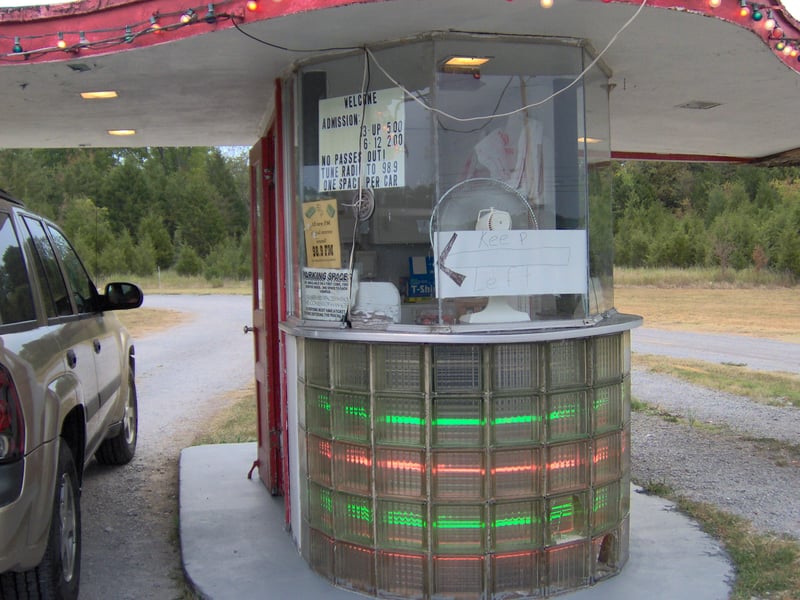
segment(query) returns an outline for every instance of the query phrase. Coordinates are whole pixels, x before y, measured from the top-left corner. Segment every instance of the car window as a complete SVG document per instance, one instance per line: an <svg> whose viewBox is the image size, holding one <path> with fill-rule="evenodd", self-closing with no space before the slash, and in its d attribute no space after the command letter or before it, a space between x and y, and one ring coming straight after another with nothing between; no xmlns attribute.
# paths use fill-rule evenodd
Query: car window
<svg viewBox="0 0 800 600"><path fill-rule="evenodd" d="M32 296L32 292L19 243L12 224L10 217L7 213L0 213L0 324L16 323L35 319L35 311Z"/></svg>
<svg viewBox="0 0 800 600"><path fill-rule="evenodd" d="M82 313L93 312L96 304L97 291L83 265L74 249L61 232L48 224L48 230L52 237L56 249L64 267L76 304L78 312Z"/></svg>
<svg viewBox="0 0 800 600"><path fill-rule="evenodd" d="M42 292L48 317L66 316L73 314L72 306L69 298L69 294L58 264L55 253L47 237L42 223L36 219L24 217L24 221L32 239L35 268L42 287Z"/></svg>

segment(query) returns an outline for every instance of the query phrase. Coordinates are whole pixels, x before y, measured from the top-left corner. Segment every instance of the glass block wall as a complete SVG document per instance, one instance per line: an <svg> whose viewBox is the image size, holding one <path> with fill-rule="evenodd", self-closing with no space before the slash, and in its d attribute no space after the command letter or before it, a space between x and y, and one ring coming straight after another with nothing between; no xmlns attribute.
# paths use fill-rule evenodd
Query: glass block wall
<svg viewBox="0 0 800 600"><path fill-rule="evenodd" d="M619 572L628 557L630 398L630 332L616 334L548 342L466 345L389 343L371 344L309 339L301 342L299 424L306 443L301 467L303 536L302 551L310 566L337 585L380 597L426 599L539 598L587 586Z"/></svg>

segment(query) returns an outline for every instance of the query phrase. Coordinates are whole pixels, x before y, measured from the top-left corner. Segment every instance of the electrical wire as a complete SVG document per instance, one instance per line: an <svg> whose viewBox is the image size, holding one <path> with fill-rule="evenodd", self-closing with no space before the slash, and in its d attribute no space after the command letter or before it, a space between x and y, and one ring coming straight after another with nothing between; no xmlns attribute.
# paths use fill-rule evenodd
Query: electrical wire
<svg viewBox="0 0 800 600"><path fill-rule="evenodd" d="M458 117L428 104L410 91L387 72L385 68L380 64L372 51L365 46L365 50L380 71L397 87L428 111L459 122L469 122L511 116L543 105L573 87L589 72L616 41L621 33L633 23L647 4L647 0L642 0L637 10L612 37L600 53L567 85L542 100L535 102L514 110L502 113L470 117Z"/></svg>

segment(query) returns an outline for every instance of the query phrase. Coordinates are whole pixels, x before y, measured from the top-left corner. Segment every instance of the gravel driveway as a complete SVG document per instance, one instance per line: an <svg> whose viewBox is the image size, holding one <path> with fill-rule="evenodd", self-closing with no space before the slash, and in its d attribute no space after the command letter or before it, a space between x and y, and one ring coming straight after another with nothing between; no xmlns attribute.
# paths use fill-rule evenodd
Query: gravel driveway
<svg viewBox="0 0 800 600"><path fill-rule="evenodd" d="M135 341L140 415L140 440L135 460L121 469L103 467L94 462L87 468L83 499L83 556L81 594L82 600L169 600L186 597L177 538L177 490L179 453L204 427L207 419L226 404L226 394L253 381L252 337L242 335L242 326L251 322L251 301L248 296L147 296L145 306L175 309L192 313L193 319L179 327ZM712 433L701 427L669 423L658 417L634 413L632 429L632 474L639 482L662 481L688 497L709 502L749 519L760 529L787 532L800 538L800 464L780 458L763 443L748 438L773 438L800 444L800 409L765 407L740 398L709 391L659 375L637 370L633 375L633 395L693 422L729 423L729 433ZM673 340L672 345L702 347L702 338L692 337L691 343ZM242 465L243 477L250 465Z"/></svg>
<svg viewBox="0 0 800 600"><path fill-rule="evenodd" d="M193 319L179 326L135 341L139 406L139 440L136 456L130 464L121 468L108 468L93 462L87 468L82 499L83 517L83 555L80 596L82 600L170 600L184 597L184 585L177 539L178 462L180 450L191 444L197 433L204 430L207 419L225 405L227 393L245 386L253 380L253 337L243 335L242 327L252 322L250 296L149 296L145 298L145 307L174 309L192 313Z"/></svg>

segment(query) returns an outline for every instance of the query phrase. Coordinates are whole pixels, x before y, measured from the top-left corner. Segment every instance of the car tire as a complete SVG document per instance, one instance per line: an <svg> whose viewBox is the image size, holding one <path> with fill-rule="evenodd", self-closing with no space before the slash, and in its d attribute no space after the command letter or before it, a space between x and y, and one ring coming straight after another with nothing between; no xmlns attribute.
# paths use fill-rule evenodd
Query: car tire
<svg viewBox="0 0 800 600"><path fill-rule="evenodd" d="M3 600L20 599L74 600L78 598L80 573L81 541L80 490L76 467L72 453L66 442L62 438L59 442L59 454L50 530L44 557L38 566L26 572L8 572L0 575L0 596Z"/></svg>
<svg viewBox="0 0 800 600"><path fill-rule="evenodd" d="M138 407L137 394L134 376L130 373L129 378L128 393L124 408L121 430L114 437L106 439L100 446L95 455L98 462L107 465L124 465L131 461L135 453L138 437Z"/></svg>

